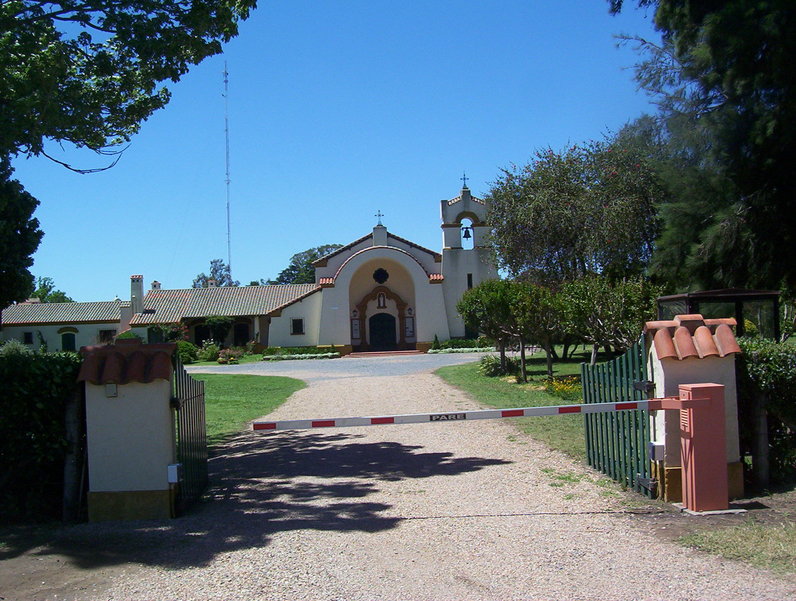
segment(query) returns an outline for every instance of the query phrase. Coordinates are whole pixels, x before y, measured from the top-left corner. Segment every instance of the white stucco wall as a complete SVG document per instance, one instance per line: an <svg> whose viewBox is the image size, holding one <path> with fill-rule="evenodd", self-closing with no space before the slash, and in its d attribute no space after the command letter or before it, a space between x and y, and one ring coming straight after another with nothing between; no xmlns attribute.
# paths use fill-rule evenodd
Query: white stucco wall
<svg viewBox="0 0 796 601"><path fill-rule="evenodd" d="M477 286L485 280L498 278L497 270L491 260L490 250L484 249L445 249L443 253L443 259L442 272L444 276L443 286L447 316L451 336L462 338L465 334L465 325L456 308L457 304L468 287L467 274L472 274L472 287Z"/></svg>
<svg viewBox="0 0 796 601"><path fill-rule="evenodd" d="M740 461L736 382L735 375L735 359L733 354L723 357L689 358L684 360L670 359L658 360L653 347L651 348L648 364L652 371L652 378L655 383L655 397L678 396L679 384L706 383L717 383L725 386L725 401L726 447L728 463ZM667 466L680 466L680 456L679 411L656 411L653 420L651 437L654 442L661 442L665 444L665 462Z"/></svg>
<svg viewBox="0 0 796 601"><path fill-rule="evenodd" d="M91 492L148 491L168 489L167 466L176 462L174 412L170 407L171 383L167 380L157 380L149 384L133 383L117 386L118 397L107 398L105 385L86 384L86 412L89 474L89 488Z"/></svg>
<svg viewBox="0 0 796 601"><path fill-rule="evenodd" d="M414 301L404 298L413 308L416 314L415 329L417 342L431 342L436 334L442 341L450 338L443 294L441 285L429 283L428 275L418 262L405 252L392 247L371 247L351 257L341 270L333 287L323 289L323 305L319 344L350 344L350 312L354 304L363 297L366 278L361 274L366 274L370 281L367 285L371 289L379 284L372 280L372 272L381 265L389 272L391 264L397 280L392 281L392 274L385 285L399 293L399 287L409 296L408 285L410 281L414 292ZM353 278L361 279L363 288L352 291Z"/></svg>
<svg viewBox="0 0 796 601"><path fill-rule="evenodd" d="M319 335L321 315L322 296L325 291L321 290L283 309L280 316L272 318L268 333L269 346L276 347L313 346L324 343L319 342ZM304 335L291 334L292 319L300 319L304 319Z"/></svg>
<svg viewBox="0 0 796 601"><path fill-rule="evenodd" d="M76 350L78 350L83 346L88 346L100 344L100 330L112 330L117 334L119 330L119 322L103 322L99 323L89 323L67 324L23 326L3 326L0 332L0 339L4 340L15 339L23 343L25 331L32 333L33 341L31 348L36 350L40 348L38 333L40 332L47 343L48 351L52 352L62 350L62 339L58 331L66 327L71 327L77 330L75 334Z"/></svg>

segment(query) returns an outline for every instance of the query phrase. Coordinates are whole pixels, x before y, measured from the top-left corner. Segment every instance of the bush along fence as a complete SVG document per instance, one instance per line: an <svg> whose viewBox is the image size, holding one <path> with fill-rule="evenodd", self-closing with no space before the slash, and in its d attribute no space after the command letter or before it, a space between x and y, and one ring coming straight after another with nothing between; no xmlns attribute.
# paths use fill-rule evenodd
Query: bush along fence
<svg viewBox="0 0 796 601"><path fill-rule="evenodd" d="M47 354L33 353L24 348L0 347L0 380L3 390L0 400L0 511L2 522L41 521L65 518L71 520L79 517L75 503L79 508L80 494L79 485L83 468L82 400L77 382L77 376L81 362L79 354L63 352ZM72 431L67 432L67 421ZM64 506L65 497L70 506Z"/></svg>
<svg viewBox="0 0 796 601"><path fill-rule="evenodd" d="M669 398L678 396L680 386L695 383L713 383L724 386L724 452L726 456L728 493L730 498L743 496L744 483L739 441L738 404L735 374L735 355L741 352L731 328L735 323L734 319L705 319L700 315L678 315L673 320L647 322L643 338L623 356L610 363L593 367L583 365L582 376L585 403L648 398ZM617 415L588 416L586 424L588 462L625 485L649 496L657 496L667 501L678 502L682 500L682 478L681 431L683 414L673 411L648 411L644 410Z"/></svg>
<svg viewBox="0 0 796 601"><path fill-rule="evenodd" d="M89 485L88 498L88 517L90 521L129 519L154 519L174 517L178 509L199 496L207 483L207 454L204 413L204 383L194 381L185 373L175 355L177 348L174 343L142 344L135 340L125 340L113 345L81 349L85 357L79 376L85 383Z"/></svg>

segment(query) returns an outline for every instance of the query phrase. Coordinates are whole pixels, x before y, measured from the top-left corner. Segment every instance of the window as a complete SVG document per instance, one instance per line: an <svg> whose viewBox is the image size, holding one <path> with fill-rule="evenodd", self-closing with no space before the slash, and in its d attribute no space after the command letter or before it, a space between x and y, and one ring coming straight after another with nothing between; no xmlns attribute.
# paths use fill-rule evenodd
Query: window
<svg viewBox="0 0 796 601"><path fill-rule="evenodd" d="M66 332L61 335L61 341L62 351L76 351L76 338L74 333L70 332Z"/></svg>
<svg viewBox="0 0 796 601"><path fill-rule="evenodd" d="M304 322L302 318L295 318L291 320L291 335L304 335Z"/></svg>
<svg viewBox="0 0 796 601"><path fill-rule="evenodd" d="M99 340L100 344L109 344L113 342L113 339L116 334L116 329L107 329L105 330L99 330Z"/></svg>
<svg viewBox="0 0 796 601"><path fill-rule="evenodd" d="M473 274L468 272L467 277L467 288L468 290L473 288Z"/></svg>
<svg viewBox="0 0 796 601"><path fill-rule="evenodd" d="M23 335L23 343L27 345L32 345L33 343L33 332L24 332Z"/></svg>

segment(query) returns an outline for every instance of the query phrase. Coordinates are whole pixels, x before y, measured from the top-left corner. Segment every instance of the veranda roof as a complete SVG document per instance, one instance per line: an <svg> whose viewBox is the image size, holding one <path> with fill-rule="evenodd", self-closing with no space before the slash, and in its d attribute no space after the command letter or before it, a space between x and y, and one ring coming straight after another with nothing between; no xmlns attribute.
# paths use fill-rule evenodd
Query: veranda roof
<svg viewBox="0 0 796 601"><path fill-rule="evenodd" d="M267 315L296 302L321 289L317 284L293 284L256 286L149 290L143 300L143 312L133 316L130 326L139 326L178 323L181 319L214 316L248 316Z"/></svg>
<svg viewBox="0 0 796 601"><path fill-rule="evenodd" d="M121 314L120 307L126 302L117 300L116 301L92 302L42 303L22 303L10 306L2 311L2 324L6 326L19 325L107 322L119 322Z"/></svg>

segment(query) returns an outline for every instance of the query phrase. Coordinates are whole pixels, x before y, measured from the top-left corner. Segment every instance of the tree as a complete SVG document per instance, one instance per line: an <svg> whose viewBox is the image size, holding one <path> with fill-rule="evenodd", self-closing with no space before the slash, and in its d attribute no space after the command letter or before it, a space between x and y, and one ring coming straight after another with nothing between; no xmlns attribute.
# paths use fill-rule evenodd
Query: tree
<svg viewBox="0 0 796 601"><path fill-rule="evenodd" d="M0 305L24 299L31 291L34 283L28 269L42 234L31 216L38 202L11 178L10 159L17 154L45 155L45 140L64 142L104 154L113 154L138 131L141 123L170 100L167 88L158 86L167 80L177 82L190 66L220 52L222 43L237 35L238 21L247 17L256 0L119 0L115 2L82 0L5 0L0 3L0 193L2 228L0 232Z"/></svg>
<svg viewBox="0 0 796 601"><path fill-rule="evenodd" d="M506 362L505 349L510 336L507 325L510 321L512 282L505 280L487 280L464 293L457 305L457 309L467 327L477 331L494 340L498 348L500 357L501 371L506 372Z"/></svg>
<svg viewBox="0 0 796 601"><path fill-rule="evenodd" d="M629 279L611 283L607 278L596 276L589 276L564 284L561 292L562 320L564 329L592 345L591 364L596 364L597 354L599 347L611 347L620 352L630 347L638 340L645 322L655 317L656 298L661 293L659 288L650 284L643 278Z"/></svg>
<svg viewBox="0 0 796 601"><path fill-rule="evenodd" d="M759 287L796 286L796 263L783 259L783 249L792 248L796 242L796 184L790 170L792 150L796 142L796 75L790 61L796 52L796 3L779 0L729 0L722 2L687 2L683 0L640 0L639 5L656 5L655 24L664 37L661 46L640 40L640 48L647 56L637 69L637 78L642 87L657 99L666 127L678 120L690 122L704 143L694 147L694 152L712 163L731 186L714 215L705 216L701 227L693 228L690 260L693 275L711 287L729 285ZM612 11L621 11L622 1L611 0Z"/></svg>
<svg viewBox="0 0 796 601"><path fill-rule="evenodd" d="M232 279L230 267L220 259L216 259L210 261L210 274L207 275L203 272L197 275L192 284L192 288L205 288L209 287L209 280L215 280L216 286L223 287L236 287L240 285L239 281Z"/></svg>
<svg viewBox="0 0 796 601"><path fill-rule="evenodd" d="M63 291L55 289L55 284L53 279L49 277L38 277L36 280L36 288L31 297L38 298L41 303L54 303L73 302L73 299L69 297Z"/></svg>
<svg viewBox="0 0 796 601"><path fill-rule="evenodd" d="M100 152L128 141L150 115L169 101L170 93L159 84L168 80L176 82L194 65L222 50L221 44L238 34L238 20L246 19L256 0L121 0L117 2L94 2L87 0L12 0L0 3L0 116L0 156L8 157L21 152L34 155L44 154L44 140L49 139L91 149Z"/></svg>
<svg viewBox="0 0 796 601"><path fill-rule="evenodd" d="M270 284L302 284L315 282L315 272L312 263L343 246L339 244L327 244L303 251L292 256L288 266L280 272L276 279L268 282Z"/></svg>
<svg viewBox="0 0 796 601"><path fill-rule="evenodd" d="M29 270L33 262L31 256L39 246L43 233L39 228L39 221L32 216L39 203L33 196L29 194L17 180L11 179L12 170L8 158L0 156L0 309L14 302L24 301L30 294L33 289L33 277Z"/></svg>
<svg viewBox="0 0 796 601"><path fill-rule="evenodd" d="M648 262L658 230L655 205L662 199L663 191L645 156L632 147L624 147L619 140L572 147L559 153L549 149L537 153L534 159L522 168L505 169L485 198L490 206L489 220L493 227L493 240L500 266L508 270L511 275L544 284L554 284L590 273L604 273L614 278L641 273Z"/></svg>
<svg viewBox="0 0 796 601"><path fill-rule="evenodd" d="M520 341L522 377L523 381L527 381L524 350L525 342L535 343L542 347L546 355L547 376L553 378L553 361L554 357L553 346L555 340L560 334L562 330L562 317L563 307L559 296L547 287L535 284L520 282L516 282L514 294L512 300L512 312Z"/></svg>
<svg viewBox="0 0 796 601"><path fill-rule="evenodd" d="M210 330L213 341L220 345L223 345L232 326L234 321L232 317L226 316L208 316L205 321L205 323Z"/></svg>

